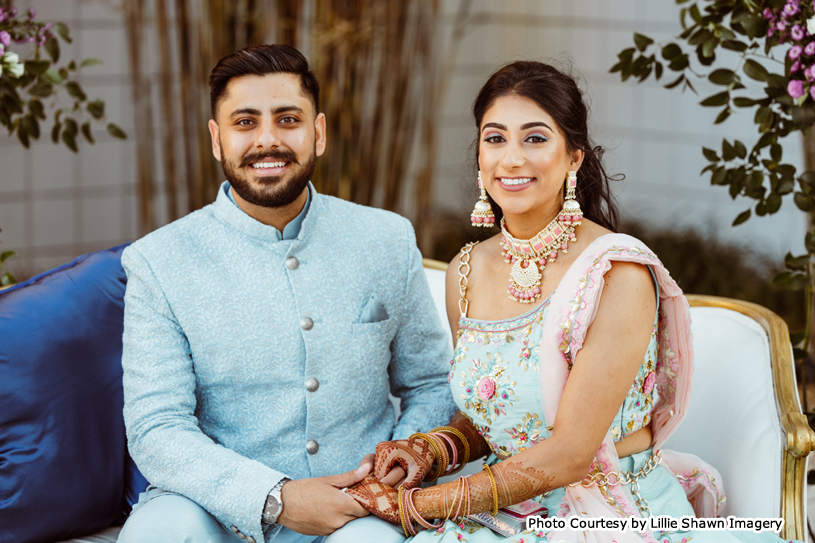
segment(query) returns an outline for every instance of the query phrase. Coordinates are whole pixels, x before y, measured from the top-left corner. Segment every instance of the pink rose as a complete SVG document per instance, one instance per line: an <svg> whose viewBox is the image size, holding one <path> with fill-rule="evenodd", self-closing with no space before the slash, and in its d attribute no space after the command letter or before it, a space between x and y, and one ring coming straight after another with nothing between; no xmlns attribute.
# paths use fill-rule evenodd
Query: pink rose
<svg viewBox="0 0 815 543"><path fill-rule="evenodd" d="M792 16L800 12L800 8L797 2L788 2L783 9L784 14L788 16Z"/></svg>
<svg viewBox="0 0 815 543"><path fill-rule="evenodd" d="M793 98L797 99L805 94L803 87L803 82L799 80L791 80L788 85L787 89L789 95Z"/></svg>
<svg viewBox="0 0 815 543"><path fill-rule="evenodd" d="M801 64L800 60L796 60L791 66L790 69L790 73L796 73L800 70L801 66Z"/></svg>
<svg viewBox="0 0 815 543"><path fill-rule="evenodd" d="M815 55L815 41L808 43L804 49L804 53L809 56Z"/></svg>
<svg viewBox="0 0 815 543"><path fill-rule="evenodd" d="M813 65L805 69L803 72L805 76L807 81L811 81L815 79L815 75L813 73Z"/></svg>
<svg viewBox="0 0 815 543"><path fill-rule="evenodd" d="M793 60L798 59L801 55L802 51L802 47L799 45L793 45L795 46L791 47L788 53L789 58Z"/></svg>
<svg viewBox="0 0 815 543"><path fill-rule="evenodd" d="M653 390L656 377L654 372L651 372L645 380L643 387L643 392L648 395Z"/></svg>
<svg viewBox="0 0 815 543"><path fill-rule="evenodd" d="M10 34L6 31L4 30L5 31L0 31L0 44L1 44L5 47L9 46L11 42L11 38Z"/></svg>
<svg viewBox="0 0 815 543"><path fill-rule="evenodd" d="M815 100L815 86L811 86L809 92L809 93L813 100Z"/></svg>
<svg viewBox="0 0 815 543"><path fill-rule="evenodd" d="M481 379L478 385L478 395L484 400L488 400L494 395L495 389L495 384L489 377L485 377Z"/></svg>

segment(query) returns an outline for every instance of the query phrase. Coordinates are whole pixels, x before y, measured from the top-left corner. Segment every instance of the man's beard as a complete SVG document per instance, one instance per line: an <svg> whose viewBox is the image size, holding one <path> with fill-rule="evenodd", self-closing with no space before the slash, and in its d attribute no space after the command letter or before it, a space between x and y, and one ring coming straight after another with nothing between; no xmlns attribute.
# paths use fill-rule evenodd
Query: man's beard
<svg viewBox="0 0 815 543"><path fill-rule="evenodd" d="M221 147L221 163L222 169L233 190L244 200L254 205L270 208L284 207L294 202L303 192L312 176L316 166L316 144L315 148L302 166L297 160L296 155L290 150L274 150L246 155L237 167L226 159ZM240 170L264 159L272 159L276 161L289 161L289 171L283 175L260 177L253 181L246 176L241 175ZM284 176L289 176L287 180Z"/></svg>

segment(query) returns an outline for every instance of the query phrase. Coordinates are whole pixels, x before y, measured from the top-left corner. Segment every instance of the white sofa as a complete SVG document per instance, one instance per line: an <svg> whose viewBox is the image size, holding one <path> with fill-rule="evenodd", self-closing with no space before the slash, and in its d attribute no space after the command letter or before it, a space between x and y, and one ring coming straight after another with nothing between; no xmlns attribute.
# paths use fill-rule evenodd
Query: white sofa
<svg viewBox="0 0 815 543"><path fill-rule="evenodd" d="M706 296L688 296L692 309L695 358L694 390L687 418L665 447L675 450L694 453L716 467L721 473L728 499L722 516L785 518L782 537L806 540L806 521L805 480L807 457L815 442L815 433L809 428L799 406L787 325L778 316L761 306L736 300ZM446 264L426 259L425 268L434 300L445 329L447 321L444 299L444 280ZM71 540L70 543L114 543L120 529L113 527L92 536Z"/></svg>

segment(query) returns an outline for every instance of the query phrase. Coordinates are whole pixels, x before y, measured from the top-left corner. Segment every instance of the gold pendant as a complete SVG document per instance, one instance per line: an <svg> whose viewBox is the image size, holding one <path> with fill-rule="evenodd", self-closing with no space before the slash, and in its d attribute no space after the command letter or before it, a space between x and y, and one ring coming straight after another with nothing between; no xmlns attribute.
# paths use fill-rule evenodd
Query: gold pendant
<svg viewBox="0 0 815 543"><path fill-rule="evenodd" d="M535 262L533 261L528 261L516 260L511 269L511 277L516 285L525 291L532 289L539 284L542 276ZM522 264L524 261L529 265L524 268Z"/></svg>

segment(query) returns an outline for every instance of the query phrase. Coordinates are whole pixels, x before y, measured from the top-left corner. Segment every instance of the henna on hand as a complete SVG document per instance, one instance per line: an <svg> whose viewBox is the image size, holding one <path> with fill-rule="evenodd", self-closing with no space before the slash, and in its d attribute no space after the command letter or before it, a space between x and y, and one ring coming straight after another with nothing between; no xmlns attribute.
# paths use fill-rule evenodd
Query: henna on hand
<svg viewBox="0 0 815 543"><path fill-rule="evenodd" d="M470 456L469 461L473 461L488 455L492 452L490 446L486 441L479 433L477 428L463 412L459 411L453 418L448 425L460 431L467 439L470 450ZM457 436L454 440L455 444L456 442L458 458L463 458L464 452L463 444L459 442Z"/></svg>
<svg viewBox="0 0 815 543"><path fill-rule="evenodd" d="M554 476L549 476L543 471L516 461L508 460L492 466L492 472L495 478L498 496L498 508L516 504L539 495L554 488ZM450 507L454 500L459 500L457 482L451 482L418 491L414 496L414 503L420 515L426 519L444 518L448 515ZM483 471L469 477L470 499L470 513L490 512L494 506L494 497L491 483L488 475Z"/></svg>
<svg viewBox="0 0 815 543"><path fill-rule="evenodd" d="M401 524L398 507L398 492L393 488L382 483L372 476L368 475L361 481L346 489L346 493L355 499L369 512L386 521L397 525Z"/></svg>
<svg viewBox="0 0 815 543"><path fill-rule="evenodd" d="M376 447L376 454L373 475L381 481L397 464L405 471L406 477L401 486L406 489L415 487L423 480L433 464L435 456L429 444L421 438L383 442L379 443Z"/></svg>

